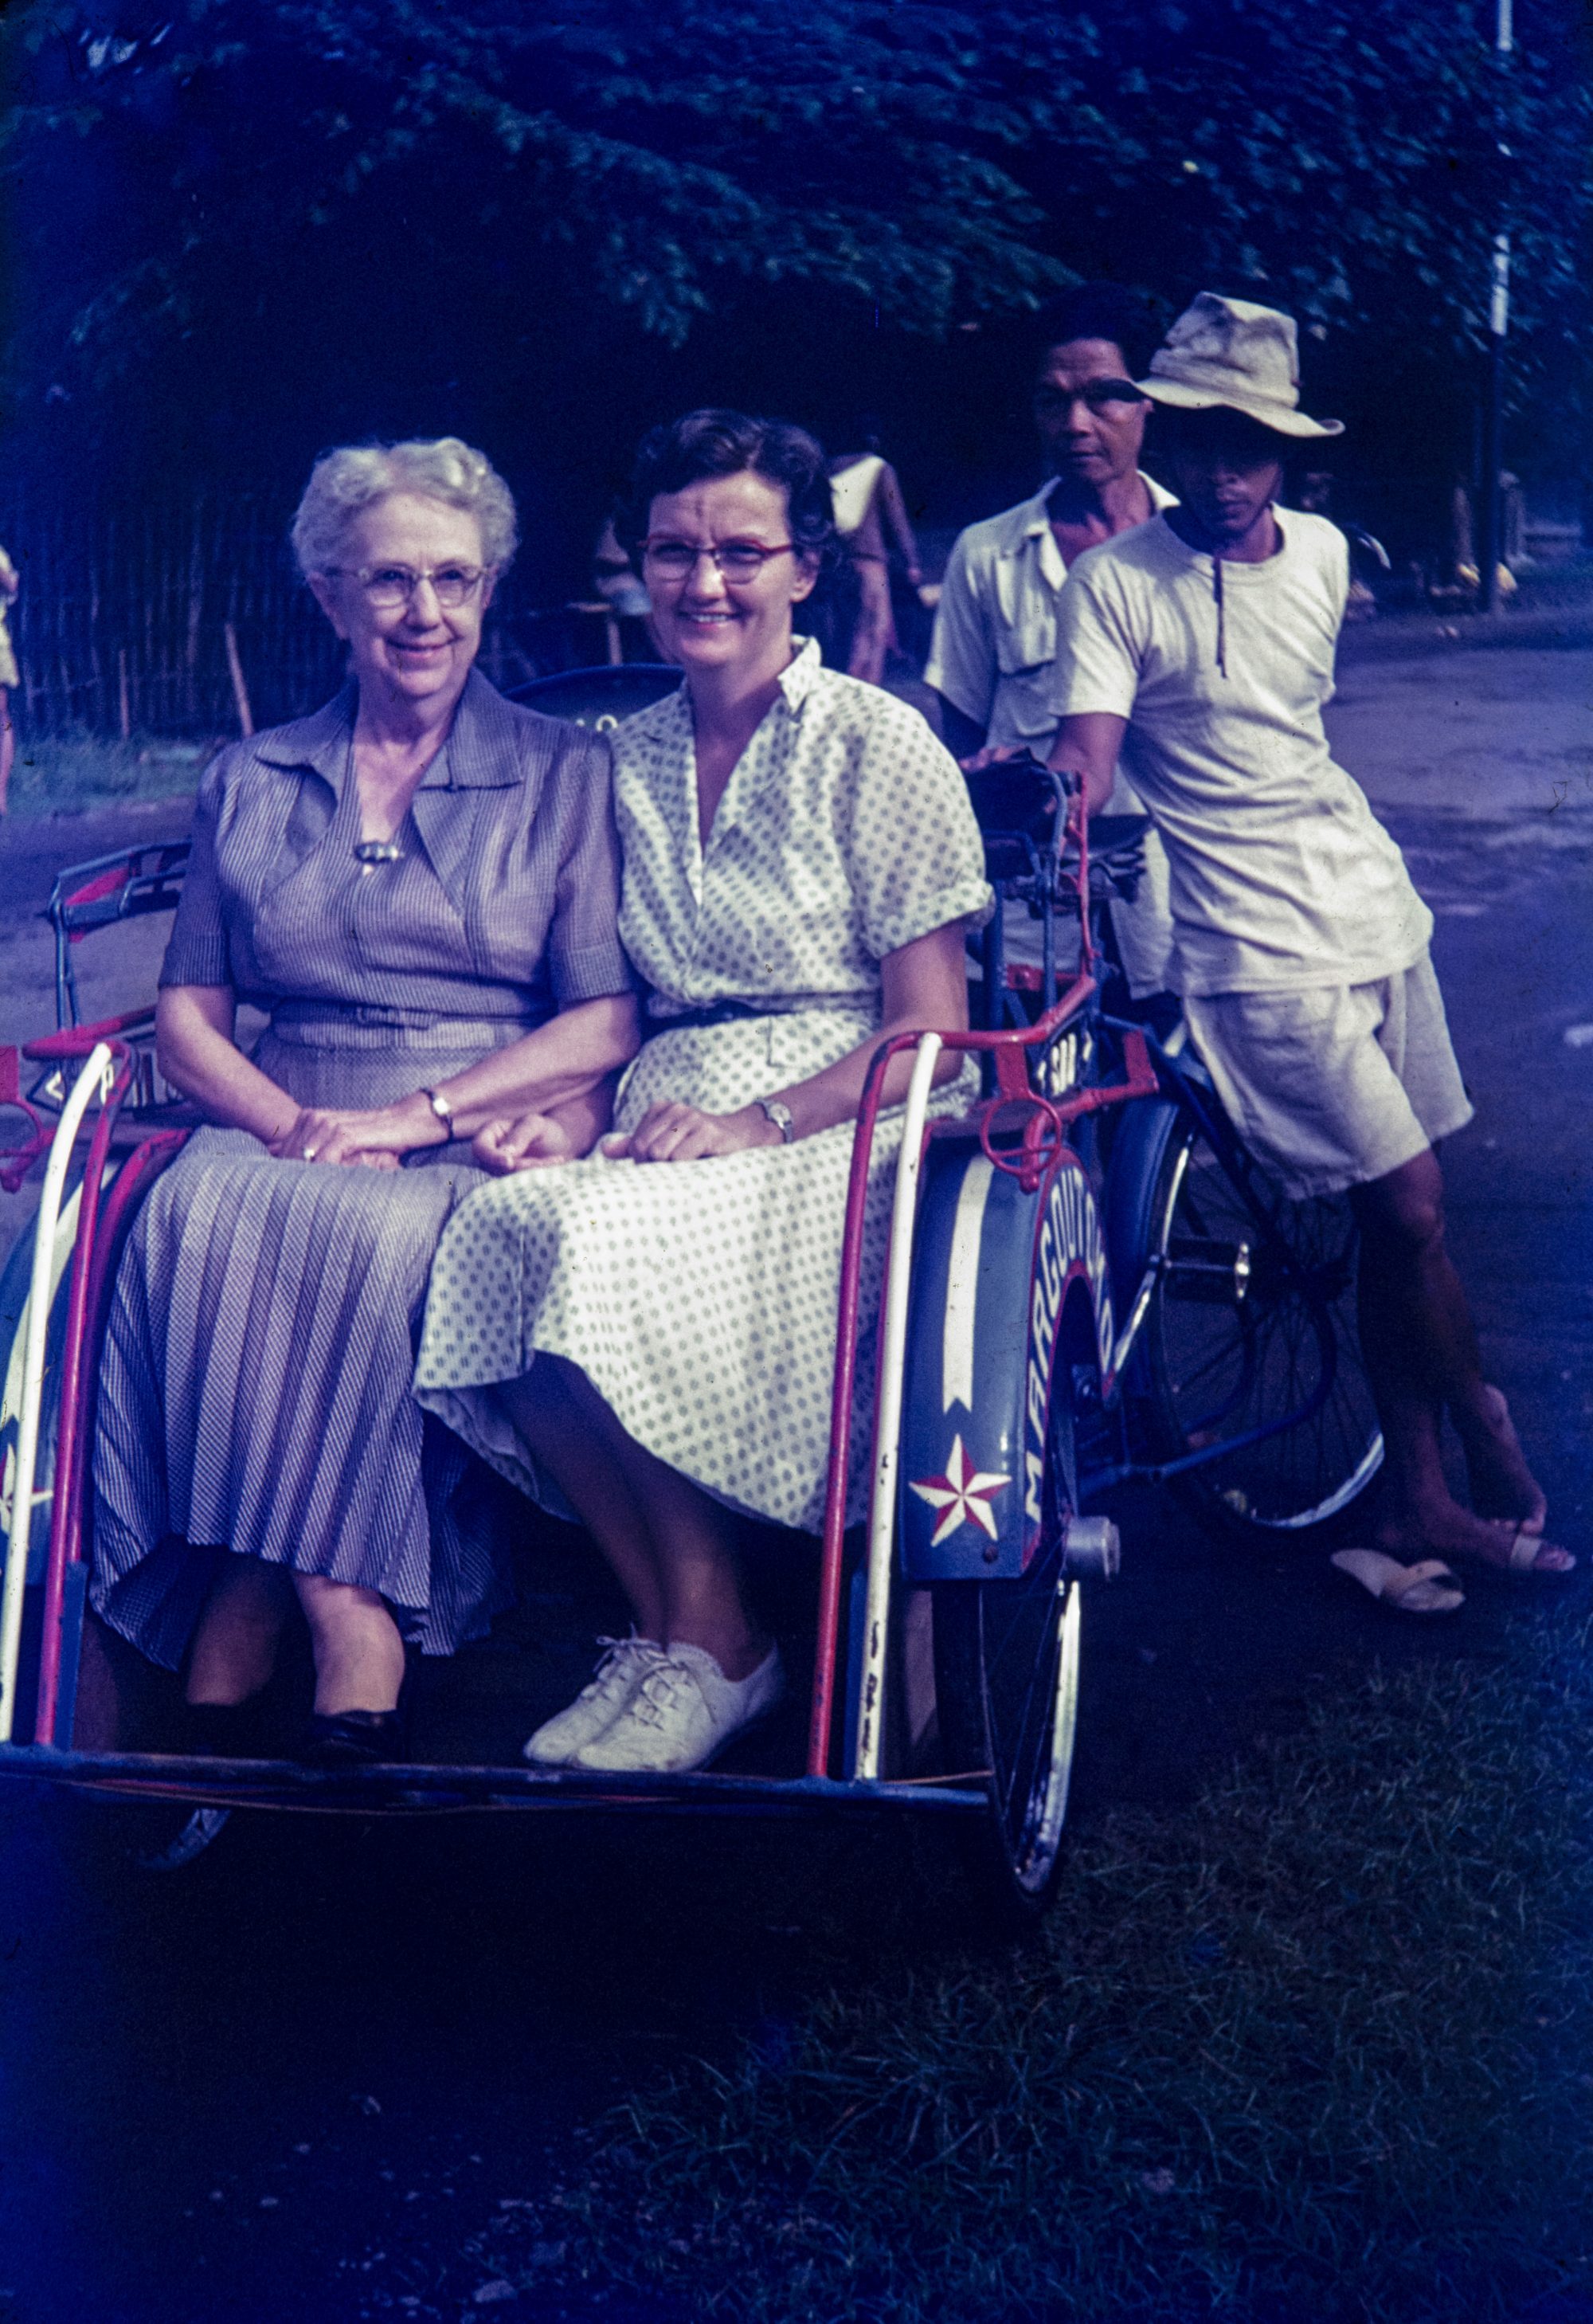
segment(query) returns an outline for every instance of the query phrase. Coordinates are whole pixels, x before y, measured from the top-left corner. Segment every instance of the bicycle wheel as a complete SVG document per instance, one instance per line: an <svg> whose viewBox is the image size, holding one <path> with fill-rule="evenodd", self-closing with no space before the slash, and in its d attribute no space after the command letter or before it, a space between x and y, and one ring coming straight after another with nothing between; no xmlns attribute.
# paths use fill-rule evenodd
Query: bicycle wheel
<svg viewBox="0 0 1593 2324"><path fill-rule="evenodd" d="M1136 1364L1134 1386L1153 1461L1178 1464L1220 1443L1232 1447L1177 1472L1174 1480L1203 1517L1251 1541L1312 1535L1340 1524L1372 1487L1383 1459L1383 1438L1360 1355L1356 1317L1358 1232L1347 1195L1293 1202L1267 1180L1253 1178L1247 1194L1189 1113L1171 1105L1146 1110L1154 1117L1119 1160L1140 1174L1140 1255L1160 1259L1158 1284Z"/></svg>
<svg viewBox="0 0 1593 2324"><path fill-rule="evenodd" d="M1073 1429L1064 1376L1057 1380L1048 1438L1040 1540L1027 1572L1011 1581L938 1582L934 1589L934 1637L936 1697L945 1770L949 1775L983 1774L988 1791L988 1812L973 1840L971 1869L985 1915L1006 1932L1019 1932L1036 1924L1055 1887L1073 1767L1077 1713L1080 1636L1079 1587L1064 1564L1067 1523L1075 1505Z"/></svg>

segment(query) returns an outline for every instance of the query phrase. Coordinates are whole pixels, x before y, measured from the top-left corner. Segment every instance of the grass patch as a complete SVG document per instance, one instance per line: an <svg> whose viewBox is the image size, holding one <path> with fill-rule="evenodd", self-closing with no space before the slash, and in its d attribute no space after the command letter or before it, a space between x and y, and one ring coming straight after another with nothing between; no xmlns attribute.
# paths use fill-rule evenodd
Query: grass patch
<svg viewBox="0 0 1593 2324"><path fill-rule="evenodd" d="M87 735L57 738L29 738L20 732L9 796L13 812L32 817L120 801L162 798L193 792L216 744L161 738L134 738L126 742Z"/></svg>
<svg viewBox="0 0 1593 2324"><path fill-rule="evenodd" d="M678 2070L610 2119L585 2191L511 2214L489 2253L504 2279L547 2287L549 2256L662 2314L814 2324L1027 2324L1027 2319L1231 2319L1231 2324L1441 2323L1593 2315L1593 2182L1588 2144L1593 2048L1593 1894L1587 1795L1593 1738L1589 1639L1574 1620L1535 1610L1512 1620L1492 1667L1424 1663L1322 1696L1303 1734L1246 1757L1185 1812L1119 1814L1075 1845L1048 1932L1030 1951L935 1950L904 1939L864 1970L838 1958L785 2037Z"/></svg>

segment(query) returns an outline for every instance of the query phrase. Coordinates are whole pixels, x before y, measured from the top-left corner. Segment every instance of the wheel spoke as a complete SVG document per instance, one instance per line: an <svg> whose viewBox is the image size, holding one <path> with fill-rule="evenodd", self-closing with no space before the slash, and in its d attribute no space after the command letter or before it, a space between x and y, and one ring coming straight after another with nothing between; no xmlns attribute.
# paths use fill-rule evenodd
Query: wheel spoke
<svg viewBox="0 0 1593 2324"><path fill-rule="evenodd" d="M1011 1831L1014 1795L1022 1781L1021 1801L1026 1806L1034 1790L1036 1752L1033 1730L1037 1725L1045 1730L1045 1748L1048 1748L1048 1709L1054 1698L1058 1631L1056 1575L1058 1559L1039 1559L1020 1582L990 1585L983 1597L986 1683L997 1766L1004 1820ZM998 1643L990 1637L996 1616L991 1603L998 1590L1021 1591L1023 1602L1013 1606ZM1008 1701L1007 1687L1014 1674L1022 1691L1016 1702ZM1008 1671L1015 1644L1019 1647L1017 1674ZM1035 1715L1036 1695L1041 1708L1038 1720Z"/></svg>
<svg viewBox="0 0 1593 2324"><path fill-rule="evenodd" d="M1176 1259L1156 1301L1153 1359L1165 1445L1175 1455L1212 1438L1266 1430L1256 1442L1190 1473L1192 1482L1256 1525L1284 1526L1309 1519L1376 1467L1379 1428L1360 1362L1354 1309L1355 1229L1346 1201L1339 1196L1293 1203L1265 1176L1254 1180L1253 1192L1272 1222L1265 1231L1202 1138L1192 1133L1188 1149L1169 1148L1158 1246L1165 1256L1187 1242L1250 1248L1254 1262L1245 1306L1177 1296ZM1192 1273L1185 1283L1198 1291L1202 1277Z"/></svg>

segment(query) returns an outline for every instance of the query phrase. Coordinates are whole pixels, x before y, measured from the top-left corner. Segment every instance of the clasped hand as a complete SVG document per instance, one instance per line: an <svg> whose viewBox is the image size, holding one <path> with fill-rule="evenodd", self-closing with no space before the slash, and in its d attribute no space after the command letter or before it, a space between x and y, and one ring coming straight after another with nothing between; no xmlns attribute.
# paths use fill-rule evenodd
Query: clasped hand
<svg viewBox="0 0 1593 2324"><path fill-rule="evenodd" d="M712 1158L781 1142L781 1132L756 1103L726 1115L707 1112L683 1102L675 1101L652 1105L631 1133L604 1139L602 1150L612 1158L629 1158L640 1163Z"/></svg>
<svg viewBox="0 0 1593 2324"><path fill-rule="evenodd" d="M440 1123L429 1135L424 1124L418 1123L413 1107L392 1107L365 1110L312 1109L302 1108L289 1127L268 1143L268 1150L278 1158L391 1170L398 1168L403 1152L439 1142Z"/></svg>
<svg viewBox="0 0 1593 2324"><path fill-rule="evenodd" d="M756 1104L727 1115L713 1114L681 1102L668 1102L651 1106L632 1132L606 1137L599 1142L604 1157L643 1163L709 1158L780 1142L780 1132ZM572 1158L572 1142L560 1124L546 1114L532 1113L511 1120L501 1120L486 1125L473 1142L473 1155L478 1166L498 1175L546 1167Z"/></svg>

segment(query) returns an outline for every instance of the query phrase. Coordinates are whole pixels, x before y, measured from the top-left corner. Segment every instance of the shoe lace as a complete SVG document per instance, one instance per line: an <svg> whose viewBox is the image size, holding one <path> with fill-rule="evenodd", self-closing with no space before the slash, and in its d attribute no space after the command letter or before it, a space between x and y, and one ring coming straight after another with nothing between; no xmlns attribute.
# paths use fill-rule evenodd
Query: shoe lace
<svg viewBox="0 0 1593 2324"><path fill-rule="evenodd" d="M629 1715L646 1726L662 1725L664 1719L690 1695L701 1692L693 1674L678 1663L664 1659L649 1674L629 1706Z"/></svg>
<svg viewBox="0 0 1593 2324"><path fill-rule="evenodd" d="M591 1679L582 1692L583 1697L594 1695L600 1692L610 1676L625 1662L635 1656L649 1658L662 1653L657 1646L632 1634L624 1637L599 1636L595 1643L605 1651Z"/></svg>

